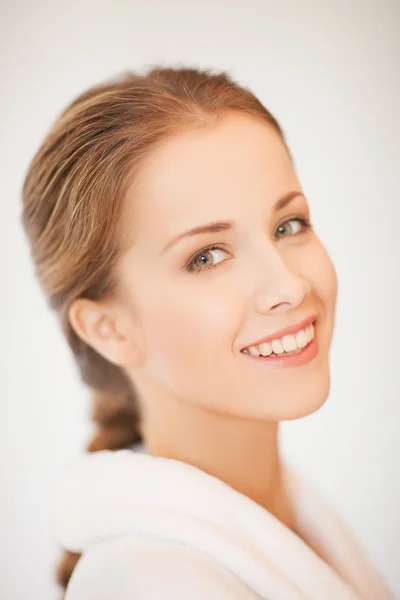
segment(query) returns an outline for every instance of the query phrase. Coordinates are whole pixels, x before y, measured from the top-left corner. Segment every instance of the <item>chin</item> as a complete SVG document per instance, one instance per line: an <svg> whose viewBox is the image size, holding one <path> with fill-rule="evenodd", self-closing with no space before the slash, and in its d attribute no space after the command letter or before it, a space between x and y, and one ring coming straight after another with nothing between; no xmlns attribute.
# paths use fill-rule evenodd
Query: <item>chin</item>
<svg viewBox="0 0 400 600"><path fill-rule="evenodd" d="M280 416L277 420L287 421L299 419L307 416L312 414L317 411L326 403L327 397L321 397L320 394L317 398L313 399L309 398L301 404L295 407L288 407L287 411Z"/></svg>
<svg viewBox="0 0 400 600"><path fill-rule="evenodd" d="M280 407L277 407L277 420L293 420L308 416L317 411L324 405L329 395L330 389L330 382L329 373L324 377L314 381L312 386L303 388L303 393L294 397L297 399L287 397L285 402L280 404Z"/></svg>
<svg viewBox="0 0 400 600"><path fill-rule="evenodd" d="M267 390L261 391L259 387L258 393L252 395L253 401L251 405L247 404L245 409L247 417L254 418L258 420L272 421L276 422L293 420L308 416L317 411L324 405L329 395L330 389L330 375L328 363L325 366L321 365L315 370L304 377L290 381L290 377L286 382L281 382L280 387L275 387L273 392Z"/></svg>

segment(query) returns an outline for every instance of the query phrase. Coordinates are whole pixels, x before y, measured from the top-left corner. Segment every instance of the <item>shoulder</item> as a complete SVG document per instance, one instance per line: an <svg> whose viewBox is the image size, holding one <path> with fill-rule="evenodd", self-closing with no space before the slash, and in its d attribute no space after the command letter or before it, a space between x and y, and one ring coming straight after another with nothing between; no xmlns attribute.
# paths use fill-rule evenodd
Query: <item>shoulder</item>
<svg viewBox="0 0 400 600"><path fill-rule="evenodd" d="M93 545L82 556L74 570L66 591L65 600L139 600L181 600L189 598L196 600L252 600L257 596L231 573L223 568L210 558L188 547L162 541L128 537L121 537Z"/></svg>

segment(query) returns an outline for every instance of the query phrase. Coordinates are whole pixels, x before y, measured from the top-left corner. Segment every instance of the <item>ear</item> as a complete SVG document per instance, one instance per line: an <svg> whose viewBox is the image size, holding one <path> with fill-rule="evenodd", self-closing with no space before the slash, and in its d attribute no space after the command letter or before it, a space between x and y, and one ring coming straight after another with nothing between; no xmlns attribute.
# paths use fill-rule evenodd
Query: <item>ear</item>
<svg viewBox="0 0 400 600"><path fill-rule="evenodd" d="M134 362L138 359L138 348L135 342L134 337L124 321L120 318L116 309L103 303L96 302L83 298L79 298L72 303L68 311L68 317L72 327L77 335L87 344L94 349L107 360L115 365L123 367Z"/></svg>

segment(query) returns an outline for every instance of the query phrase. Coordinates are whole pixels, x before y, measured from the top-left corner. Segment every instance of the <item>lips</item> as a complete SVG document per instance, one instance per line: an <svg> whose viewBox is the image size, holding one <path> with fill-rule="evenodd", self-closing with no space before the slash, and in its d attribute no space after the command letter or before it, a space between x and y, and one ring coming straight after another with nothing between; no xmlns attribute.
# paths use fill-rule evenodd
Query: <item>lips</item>
<svg viewBox="0 0 400 600"><path fill-rule="evenodd" d="M319 346L317 336L316 334L311 341L303 348L299 351L295 352L279 354L271 354L268 356L253 356L251 353L247 354L243 353L244 355L252 364L267 368L272 368L297 367L313 363L313 361L317 356L319 352Z"/></svg>
<svg viewBox="0 0 400 600"><path fill-rule="evenodd" d="M244 347L241 351L248 349L251 346L259 346L260 344L273 342L275 340L280 340L284 337L288 335L293 335L297 334L300 330L305 329L316 321L316 315L312 315L305 318L295 324L286 327L276 331L268 336L261 338L251 343Z"/></svg>

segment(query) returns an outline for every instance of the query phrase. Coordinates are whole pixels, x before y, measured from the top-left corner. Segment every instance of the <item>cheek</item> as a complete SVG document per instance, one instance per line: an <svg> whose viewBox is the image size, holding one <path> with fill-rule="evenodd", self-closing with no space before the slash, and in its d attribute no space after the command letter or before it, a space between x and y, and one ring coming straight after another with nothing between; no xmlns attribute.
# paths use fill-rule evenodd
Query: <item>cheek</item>
<svg viewBox="0 0 400 600"><path fill-rule="evenodd" d="M337 275L333 264L325 248L319 240L315 237L313 243L307 246L306 251L298 254L299 259L297 270L311 285L313 296L324 312L330 313L335 308L337 292Z"/></svg>
<svg viewBox="0 0 400 600"><path fill-rule="evenodd" d="M308 280L312 288L312 301L314 308L318 311L319 323L319 338L321 354L321 359L326 360L328 356L334 327L335 319L337 292L337 275L333 264L326 250L316 237L314 243L309 246L307 255L303 257L301 270L303 277Z"/></svg>
<svg viewBox="0 0 400 600"><path fill-rule="evenodd" d="M227 302L227 297L231 298L225 287L223 290L213 286L208 282L186 282L179 290L175 283L173 291L168 291L165 286L161 301L147 302L142 311L147 361L147 367L155 377L160 378L171 387L177 389L186 387L185 381L192 388L197 385L198 378L209 377L215 369L216 357L226 355L227 344L232 344L234 337L233 327L237 322L235 307L239 307L239 303ZM201 274L192 276L201 278Z"/></svg>
<svg viewBox="0 0 400 600"><path fill-rule="evenodd" d="M334 311L336 304L337 292L338 286L336 270L325 248L319 242L319 251L316 255L315 273L316 272L314 285L318 295L329 313L334 317Z"/></svg>

